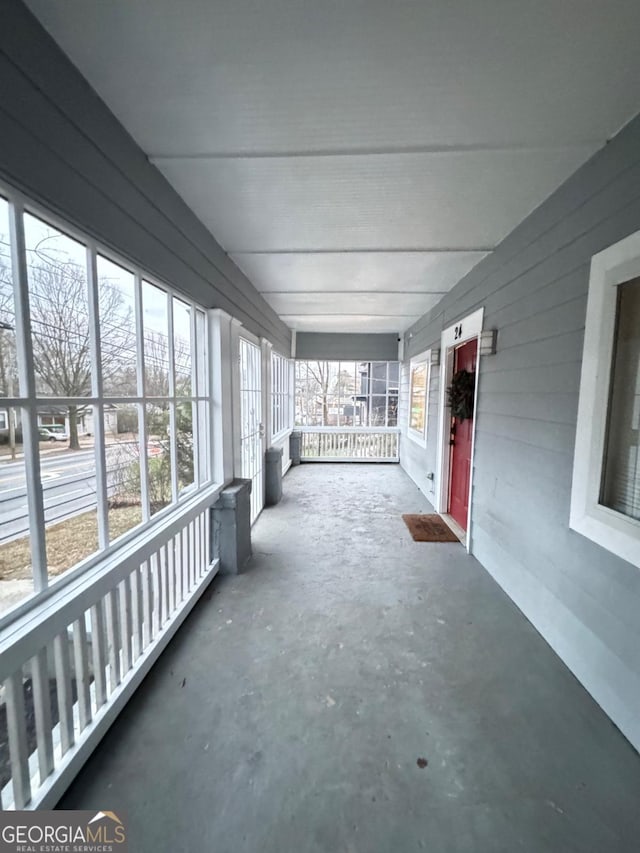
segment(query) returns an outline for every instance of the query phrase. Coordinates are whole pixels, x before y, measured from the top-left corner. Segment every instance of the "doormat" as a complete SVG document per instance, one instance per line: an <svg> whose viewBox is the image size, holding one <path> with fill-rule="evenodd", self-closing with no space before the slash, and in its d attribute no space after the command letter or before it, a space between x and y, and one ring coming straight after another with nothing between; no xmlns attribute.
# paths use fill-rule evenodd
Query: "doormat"
<svg viewBox="0 0 640 853"><path fill-rule="evenodd" d="M411 534L414 541L421 542L459 542L458 538L438 514L404 514L402 517L406 524Z"/></svg>

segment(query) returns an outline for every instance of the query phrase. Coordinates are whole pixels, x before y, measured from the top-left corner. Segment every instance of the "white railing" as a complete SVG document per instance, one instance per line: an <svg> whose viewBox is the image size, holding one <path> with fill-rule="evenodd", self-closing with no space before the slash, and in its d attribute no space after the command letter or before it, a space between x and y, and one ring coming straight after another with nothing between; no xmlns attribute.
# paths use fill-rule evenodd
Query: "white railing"
<svg viewBox="0 0 640 853"><path fill-rule="evenodd" d="M65 587L7 629L0 645L0 681L2 688L0 707L0 805L5 809L52 808L174 634L218 569L218 560L210 557L210 509L219 491L212 488L194 498L177 513L145 532L135 541Z"/></svg>
<svg viewBox="0 0 640 853"><path fill-rule="evenodd" d="M391 427L295 427L302 433L301 458L304 462L314 461L327 462L347 461L351 462L362 461L399 462L399 429Z"/></svg>

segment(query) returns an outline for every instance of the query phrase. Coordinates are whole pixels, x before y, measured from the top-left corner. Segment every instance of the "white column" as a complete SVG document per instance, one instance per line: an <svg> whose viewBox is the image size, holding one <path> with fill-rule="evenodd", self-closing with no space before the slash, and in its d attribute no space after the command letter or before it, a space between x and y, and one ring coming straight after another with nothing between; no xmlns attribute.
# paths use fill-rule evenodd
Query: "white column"
<svg viewBox="0 0 640 853"><path fill-rule="evenodd" d="M226 484L234 479L234 397L233 391L234 371L237 375L237 357L234 359L233 332L232 328L234 321L232 317L220 309L213 309L208 312L210 343L209 347L212 403L211 423L212 435L212 471L214 482ZM235 350L237 356L237 335Z"/></svg>

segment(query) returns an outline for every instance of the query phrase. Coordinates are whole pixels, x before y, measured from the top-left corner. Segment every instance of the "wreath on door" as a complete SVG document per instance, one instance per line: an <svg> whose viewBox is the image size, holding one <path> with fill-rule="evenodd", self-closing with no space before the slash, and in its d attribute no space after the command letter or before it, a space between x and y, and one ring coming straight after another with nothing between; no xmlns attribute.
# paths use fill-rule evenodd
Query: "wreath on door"
<svg viewBox="0 0 640 853"><path fill-rule="evenodd" d="M472 418L474 411L475 383L475 372L471 372L464 370L460 370L455 373L452 378L451 384L447 389L448 400L452 416L457 418L461 421Z"/></svg>

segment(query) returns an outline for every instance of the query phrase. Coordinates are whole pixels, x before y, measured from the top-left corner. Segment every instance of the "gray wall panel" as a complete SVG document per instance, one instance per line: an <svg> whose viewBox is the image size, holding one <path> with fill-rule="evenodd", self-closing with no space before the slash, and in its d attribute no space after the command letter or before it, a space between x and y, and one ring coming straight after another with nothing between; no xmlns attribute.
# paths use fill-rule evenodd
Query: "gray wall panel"
<svg viewBox="0 0 640 853"><path fill-rule="evenodd" d="M0 109L3 131L0 135L0 174L47 207L207 306L222 308L240 319L253 333L267 337L284 350L289 352L290 332L283 323L142 152L95 93L22 4L14 0L3 4L3 25L0 31Z"/></svg>
<svg viewBox="0 0 640 853"><path fill-rule="evenodd" d="M636 652L640 642L640 571L568 528L576 421L590 260L592 255L640 228L640 116L581 168L405 335L407 357L439 343L442 330L481 305L485 310L485 327L498 329L498 354L481 358L472 509L472 550L636 747L640 747L640 660ZM428 497L432 495L423 475L434 465L436 429L432 430L425 450L402 439L401 463Z"/></svg>
<svg viewBox="0 0 640 853"><path fill-rule="evenodd" d="M394 334L374 334L310 333L299 332L296 336L296 357L302 359L335 360L342 359L346 360L379 361L398 361L398 336Z"/></svg>

